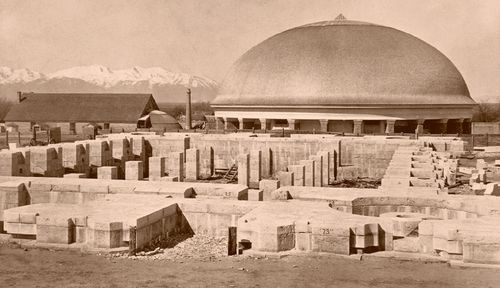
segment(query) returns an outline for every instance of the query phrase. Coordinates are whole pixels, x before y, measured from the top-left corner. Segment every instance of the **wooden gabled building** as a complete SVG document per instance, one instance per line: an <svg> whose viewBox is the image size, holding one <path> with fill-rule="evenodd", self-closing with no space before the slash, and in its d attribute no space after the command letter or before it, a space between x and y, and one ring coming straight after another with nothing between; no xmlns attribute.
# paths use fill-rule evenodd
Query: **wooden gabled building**
<svg viewBox="0 0 500 288"><path fill-rule="evenodd" d="M80 133L83 126L89 123L100 125L103 129L114 129L128 131L132 131L136 129L138 119L150 113L151 111L160 109L151 94L121 94L111 93L107 94L91 93L24 93L18 92L19 103L13 106L4 119L5 125L21 132L29 132L35 124L44 127L61 127L62 133Z"/></svg>

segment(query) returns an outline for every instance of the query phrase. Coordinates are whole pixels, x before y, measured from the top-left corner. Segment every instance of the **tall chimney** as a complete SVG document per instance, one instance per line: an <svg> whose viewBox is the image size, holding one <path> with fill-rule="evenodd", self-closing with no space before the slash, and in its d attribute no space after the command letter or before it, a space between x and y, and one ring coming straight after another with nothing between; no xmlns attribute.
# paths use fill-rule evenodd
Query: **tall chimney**
<svg viewBox="0 0 500 288"><path fill-rule="evenodd" d="M185 121L186 121L185 125L185 129L187 130L191 129L192 120L191 109L191 89L189 88L187 88L187 92L186 113Z"/></svg>
<svg viewBox="0 0 500 288"><path fill-rule="evenodd" d="M22 98L22 92L20 91L17 92L19 103L23 101L21 100L25 100L23 99Z"/></svg>

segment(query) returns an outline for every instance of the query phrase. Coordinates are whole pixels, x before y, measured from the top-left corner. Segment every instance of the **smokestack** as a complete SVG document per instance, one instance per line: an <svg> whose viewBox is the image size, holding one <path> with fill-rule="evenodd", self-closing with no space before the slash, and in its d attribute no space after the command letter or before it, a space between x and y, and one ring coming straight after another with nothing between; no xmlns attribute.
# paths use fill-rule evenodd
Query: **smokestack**
<svg viewBox="0 0 500 288"><path fill-rule="evenodd" d="M186 121L185 128L187 130L191 129L191 125L192 123L191 118L192 120L191 109L191 90L189 87L187 90L186 114L185 121Z"/></svg>
<svg viewBox="0 0 500 288"><path fill-rule="evenodd" d="M23 101L25 99L22 98L22 94L24 94L20 91L17 92L19 103Z"/></svg>

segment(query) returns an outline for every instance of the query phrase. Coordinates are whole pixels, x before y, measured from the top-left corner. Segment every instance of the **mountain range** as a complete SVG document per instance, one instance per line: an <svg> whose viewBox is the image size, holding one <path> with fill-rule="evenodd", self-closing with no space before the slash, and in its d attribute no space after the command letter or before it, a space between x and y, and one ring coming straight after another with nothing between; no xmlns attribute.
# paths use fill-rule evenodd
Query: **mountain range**
<svg viewBox="0 0 500 288"><path fill-rule="evenodd" d="M194 102L210 101L215 97L218 86L216 82L208 78L182 73L172 72L160 67L143 68L138 66L128 69L114 70L101 65L72 67L48 74L39 73L26 68L20 69L14 69L7 67L0 67L0 97L17 102L17 91L28 92L65 93L152 93L158 103L178 103L185 102L186 88L190 86L192 93L192 98Z"/></svg>

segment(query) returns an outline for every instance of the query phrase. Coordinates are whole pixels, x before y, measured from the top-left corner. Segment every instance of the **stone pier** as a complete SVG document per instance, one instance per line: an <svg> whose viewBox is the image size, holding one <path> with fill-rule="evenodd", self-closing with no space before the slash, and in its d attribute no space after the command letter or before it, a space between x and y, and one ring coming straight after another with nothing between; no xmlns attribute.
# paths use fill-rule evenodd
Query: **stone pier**
<svg viewBox="0 0 500 288"><path fill-rule="evenodd" d="M125 179L128 180L142 180L143 178L143 162L141 161L127 161L125 164Z"/></svg>
<svg viewBox="0 0 500 288"><path fill-rule="evenodd" d="M293 185L296 186L304 186L305 184L305 165L289 165L288 168L289 171L293 173Z"/></svg>
<svg viewBox="0 0 500 288"><path fill-rule="evenodd" d="M184 178L184 153L182 152L172 152L170 153L169 153L165 160L166 164L165 163L165 168L168 175L169 176L178 176L178 180L179 182L183 182Z"/></svg>
<svg viewBox="0 0 500 288"><path fill-rule="evenodd" d="M199 179L200 177L200 153L199 149L193 148L191 149L187 149L186 152L186 164L185 162L186 168L186 181L195 181Z"/></svg>
<svg viewBox="0 0 500 288"><path fill-rule="evenodd" d="M314 187L315 185L315 165L316 165L314 160L302 160L298 162L305 167L304 184L305 186L309 186Z"/></svg>
<svg viewBox="0 0 500 288"><path fill-rule="evenodd" d="M97 168L97 179L109 180L118 179L118 174L117 167L113 166L103 166Z"/></svg>
<svg viewBox="0 0 500 288"><path fill-rule="evenodd" d="M238 155L237 159L238 171L238 184L242 185L249 186L250 182L250 154L246 153L248 154L242 154Z"/></svg>
<svg viewBox="0 0 500 288"><path fill-rule="evenodd" d="M165 158L163 157L150 157L149 160L149 173L148 180L151 181L160 181L161 179L165 174Z"/></svg>
<svg viewBox="0 0 500 288"><path fill-rule="evenodd" d="M250 153L250 180L249 187L252 188L257 188L259 187L259 183L262 178L262 151L260 150L252 150Z"/></svg>

